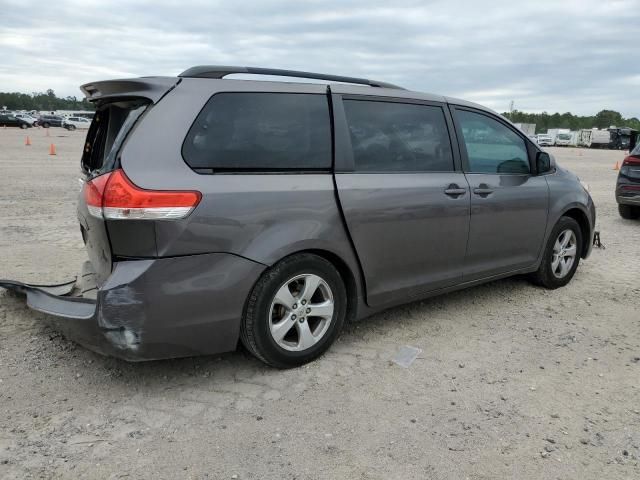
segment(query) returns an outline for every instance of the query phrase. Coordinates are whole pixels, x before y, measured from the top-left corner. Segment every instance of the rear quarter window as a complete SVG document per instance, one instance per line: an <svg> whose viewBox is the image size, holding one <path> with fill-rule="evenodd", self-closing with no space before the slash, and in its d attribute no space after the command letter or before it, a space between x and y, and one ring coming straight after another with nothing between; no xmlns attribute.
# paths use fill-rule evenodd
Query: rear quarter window
<svg viewBox="0 0 640 480"><path fill-rule="evenodd" d="M183 158L189 166L197 171L242 171L321 170L329 169L332 163L330 120L327 96L319 94L259 93L228 92L214 95L206 104L191 127L183 144Z"/></svg>

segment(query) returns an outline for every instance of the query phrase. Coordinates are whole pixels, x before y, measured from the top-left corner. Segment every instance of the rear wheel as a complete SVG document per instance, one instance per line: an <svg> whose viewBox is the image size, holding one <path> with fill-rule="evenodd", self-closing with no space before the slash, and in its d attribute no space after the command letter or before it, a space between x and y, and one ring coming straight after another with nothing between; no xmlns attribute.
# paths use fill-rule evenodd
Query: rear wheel
<svg viewBox="0 0 640 480"><path fill-rule="evenodd" d="M286 258L265 272L255 286L248 300L241 326L241 339L246 348L259 359L268 364L278 368L288 368L298 366L313 360L326 351L340 333L345 319L347 302L346 290L340 274L330 262L321 257L311 254L299 254Z"/></svg>
<svg viewBox="0 0 640 480"><path fill-rule="evenodd" d="M29 126L25 123L21 123L20 126L21 129L27 129L28 127Z"/></svg>
<svg viewBox="0 0 640 480"><path fill-rule="evenodd" d="M621 217L625 219L636 219L640 217L640 207L631 206L629 205L618 204L618 210Z"/></svg>
<svg viewBox="0 0 640 480"><path fill-rule="evenodd" d="M67 125L66 127L69 131L73 131L77 128L73 125Z"/></svg>
<svg viewBox="0 0 640 480"><path fill-rule="evenodd" d="M574 218L562 216L552 231L546 246L541 264L538 270L531 275L531 280L535 283L548 289L555 289L564 286L570 282L574 275L579 263L583 242L582 233L579 225Z"/></svg>
<svg viewBox="0 0 640 480"><path fill-rule="evenodd" d="M50 126L50 124L46 122L41 125L45 128L49 128Z"/></svg>

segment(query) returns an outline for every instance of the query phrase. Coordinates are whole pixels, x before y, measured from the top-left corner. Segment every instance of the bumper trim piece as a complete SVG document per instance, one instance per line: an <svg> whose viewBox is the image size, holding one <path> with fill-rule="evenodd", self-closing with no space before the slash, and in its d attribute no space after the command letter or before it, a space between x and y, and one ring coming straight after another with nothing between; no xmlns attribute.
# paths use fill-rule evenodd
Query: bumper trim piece
<svg viewBox="0 0 640 480"><path fill-rule="evenodd" d="M76 279L72 281L55 285L42 285L26 284L21 282L10 280L0 280L0 286L6 289L22 295L26 295L27 305L31 308L38 311L58 317L86 320L93 317L96 309L96 301L91 299L79 297L73 297L69 296L73 291L76 285Z"/></svg>

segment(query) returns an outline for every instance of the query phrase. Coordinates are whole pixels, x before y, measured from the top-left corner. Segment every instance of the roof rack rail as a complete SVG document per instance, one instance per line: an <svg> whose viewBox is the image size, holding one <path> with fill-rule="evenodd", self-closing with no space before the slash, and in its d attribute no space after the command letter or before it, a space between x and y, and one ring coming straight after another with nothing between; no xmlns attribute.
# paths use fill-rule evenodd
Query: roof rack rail
<svg viewBox="0 0 640 480"><path fill-rule="evenodd" d="M300 71L254 67L223 66L211 65L204 65L191 67L180 74L179 77L200 78L211 78L220 79L231 74L248 74L281 76L314 79L365 85L376 87L398 89L405 90L402 87L385 82L371 80L362 78L342 76Z"/></svg>

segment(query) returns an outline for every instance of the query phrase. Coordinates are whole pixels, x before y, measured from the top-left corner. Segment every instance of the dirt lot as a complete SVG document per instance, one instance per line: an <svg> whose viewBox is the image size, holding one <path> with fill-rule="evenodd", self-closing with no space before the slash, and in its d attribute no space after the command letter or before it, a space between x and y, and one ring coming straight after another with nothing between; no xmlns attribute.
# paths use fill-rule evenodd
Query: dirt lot
<svg viewBox="0 0 640 480"><path fill-rule="evenodd" d="M0 292L0 478L7 478L418 479L635 479L640 478L640 246L640 223L620 219L613 196L616 173L611 167L624 156L619 152L552 148L560 163L578 173L591 187L606 250L595 250L568 287L549 293L517 277L388 311L348 328L328 354L306 367L282 372L268 368L241 352L220 356L134 364L98 356L66 340L45 323L46 317L29 310L21 299ZM25 132L0 128L0 277L36 282L65 280L76 274L85 256L74 214L83 132L29 130L33 146L24 146ZM405 344L424 351L407 370L388 361ZM57 157L47 155L50 141L58 147Z"/></svg>

